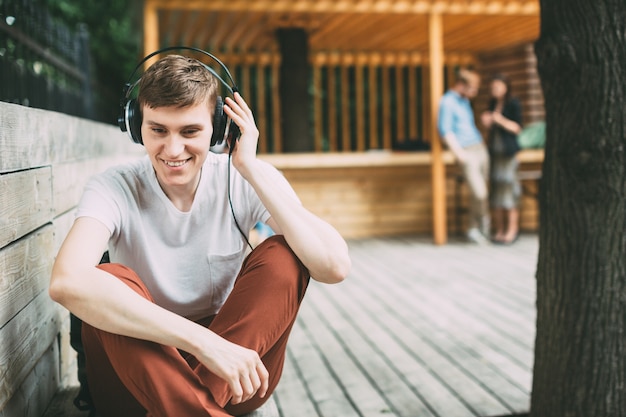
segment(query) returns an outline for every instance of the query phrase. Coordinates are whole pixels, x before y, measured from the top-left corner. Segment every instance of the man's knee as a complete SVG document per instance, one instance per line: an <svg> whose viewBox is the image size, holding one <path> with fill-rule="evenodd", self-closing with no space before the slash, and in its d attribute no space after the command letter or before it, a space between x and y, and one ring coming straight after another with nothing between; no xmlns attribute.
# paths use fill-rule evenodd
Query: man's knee
<svg viewBox="0 0 626 417"><path fill-rule="evenodd" d="M292 271L299 271L305 268L302 264L299 259L291 249L282 235L275 235L268 238L256 248L252 254L260 258L264 264Z"/></svg>
<svg viewBox="0 0 626 417"><path fill-rule="evenodd" d="M474 197L476 200L480 202L480 204L485 204L485 206L488 202L487 200L488 198L488 192L486 187L478 187L473 191Z"/></svg>
<svg viewBox="0 0 626 417"><path fill-rule="evenodd" d="M291 249L282 235L275 235L268 238L257 247L251 254L243 268L250 270L257 267L263 267L263 276L267 278L271 285L291 284L295 283L301 286L307 284L309 277L309 272L299 259Z"/></svg>

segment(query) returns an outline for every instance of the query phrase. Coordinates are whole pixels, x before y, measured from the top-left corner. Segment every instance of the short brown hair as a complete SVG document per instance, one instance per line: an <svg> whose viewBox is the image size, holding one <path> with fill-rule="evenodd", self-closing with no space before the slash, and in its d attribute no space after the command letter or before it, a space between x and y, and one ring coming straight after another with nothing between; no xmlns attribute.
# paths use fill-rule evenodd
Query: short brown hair
<svg viewBox="0 0 626 417"><path fill-rule="evenodd" d="M141 78L139 85L139 91L137 99L140 110L145 105L151 108L168 107L185 107L198 104L206 101L212 111L215 107L218 85L217 79L205 68L203 64L195 59L179 55L171 54L162 58L148 68Z"/></svg>
<svg viewBox="0 0 626 417"><path fill-rule="evenodd" d="M456 80L458 82L466 85L470 85L477 86L480 82L480 77L477 72L470 69L459 69L457 73Z"/></svg>

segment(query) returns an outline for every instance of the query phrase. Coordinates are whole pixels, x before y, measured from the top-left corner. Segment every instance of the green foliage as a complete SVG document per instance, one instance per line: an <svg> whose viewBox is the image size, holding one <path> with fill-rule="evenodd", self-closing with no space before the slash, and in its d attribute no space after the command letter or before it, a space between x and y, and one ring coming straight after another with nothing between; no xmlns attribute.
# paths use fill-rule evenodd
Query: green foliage
<svg viewBox="0 0 626 417"><path fill-rule="evenodd" d="M42 0L53 16L70 27L76 28L80 24L85 24L90 36L90 48L91 52L93 81L96 86L96 101L98 108L98 113L104 114L103 118L105 122L115 123L119 109L119 102L123 86L130 74L141 57L142 16L141 2L130 2L126 0Z"/></svg>

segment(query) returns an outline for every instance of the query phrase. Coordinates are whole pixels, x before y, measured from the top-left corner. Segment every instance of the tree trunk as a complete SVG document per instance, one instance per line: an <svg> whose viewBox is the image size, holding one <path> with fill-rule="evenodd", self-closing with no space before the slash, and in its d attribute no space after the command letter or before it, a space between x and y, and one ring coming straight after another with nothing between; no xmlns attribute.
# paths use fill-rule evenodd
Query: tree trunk
<svg viewBox="0 0 626 417"><path fill-rule="evenodd" d="M537 327L531 417L603 417L626 416L626 80L626 0L541 0L541 35L535 46L545 101L547 136L540 197L540 245L537 275Z"/></svg>

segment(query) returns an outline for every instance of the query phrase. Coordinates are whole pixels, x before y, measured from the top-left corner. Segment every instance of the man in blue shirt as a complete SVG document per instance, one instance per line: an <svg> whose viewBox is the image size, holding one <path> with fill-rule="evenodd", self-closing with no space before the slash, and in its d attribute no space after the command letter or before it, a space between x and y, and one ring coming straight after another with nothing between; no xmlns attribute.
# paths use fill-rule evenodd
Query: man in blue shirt
<svg viewBox="0 0 626 417"><path fill-rule="evenodd" d="M476 126L470 99L476 96L480 82L478 74L469 70L463 69L458 72L454 85L445 93L440 102L438 117L438 128L440 135L444 142L452 152L460 165L471 194L471 198L469 218L469 228L466 234L469 240L476 243L488 243L489 230L490 224L489 218L487 182L489 171L489 156L481 135Z"/></svg>

